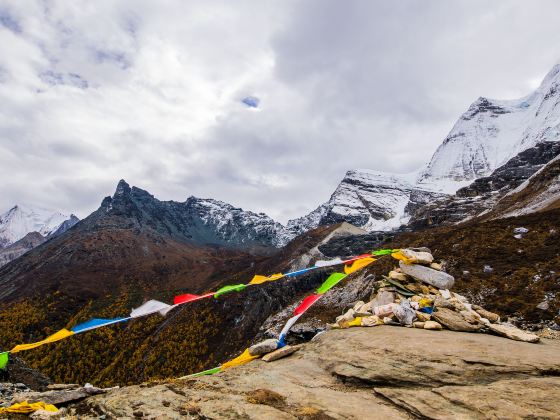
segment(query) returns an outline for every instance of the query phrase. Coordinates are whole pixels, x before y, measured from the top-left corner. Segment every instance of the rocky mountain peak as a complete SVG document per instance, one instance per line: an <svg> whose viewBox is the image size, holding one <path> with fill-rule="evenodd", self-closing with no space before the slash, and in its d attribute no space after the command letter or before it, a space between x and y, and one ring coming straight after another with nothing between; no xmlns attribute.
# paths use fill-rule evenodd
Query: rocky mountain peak
<svg viewBox="0 0 560 420"><path fill-rule="evenodd" d="M119 196L129 195L131 191L131 189L128 183L123 179L121 179L118 184L114 194L113 198L115 198Z"/></svg>

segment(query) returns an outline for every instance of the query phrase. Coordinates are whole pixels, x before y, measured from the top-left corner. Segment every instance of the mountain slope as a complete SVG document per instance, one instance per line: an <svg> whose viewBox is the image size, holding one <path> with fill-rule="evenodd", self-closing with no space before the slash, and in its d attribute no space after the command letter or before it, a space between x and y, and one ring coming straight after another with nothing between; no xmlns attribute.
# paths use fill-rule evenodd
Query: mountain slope
<svg viewBox="0 0 560 420"><path fill-rule="evenodd" d="M315 247L333 228L324 227L278 252L272 245L269 236L260 234L252 224L234 225L235 229L217 230L199 211L209 205L209 201L189 200L185 203L161 202L146 192L120 181L114 195L105 199L98 210L65 233L50 240L0 269L0 348L11 348L14 344L42 339L56 329L73 326L94 317L124 316L150 298L173 303L173 297L183 293L201 293L216 289L223 285L247 282L254 275L284 271L291 265L299 250ZM225 299L209 299L178 308L162 319L159 315L82 335L20 355L31 365L49 374L55 381L106 384L124 384L200 370L209 367L217 360L224 360L245 346L268 316L324 280L326 273L313 273L296 280L264 285Z"/></svg>
<svg viewBox="0 0 560 420"><path fill-rule="evenodd" d="M27 252L43 243L46 239L38 232L31 232L21 239L10 245L0 250L0 267L14 260Z"/></svg>
<svg viewBox="0 0 560 420"><path fill-rule="evenodd" d="M534 206L536 210L544 198L537 198L536 194L526 194L532 187L526 189L523 202L514 203L508 198L513 192L525 188L523 183L547 166L560 154L560 142L543 142L520 153L498 168L489 176L477 179L468 186L461 189L453 196L444 196L438 200L434 200L416 208L411 211L411 218L408 224L409 228L416 229L445 224L459 223L475 217L482 217L487 220L492 214L494 217L510 215L516 215L505 210L512 206L516 208L523 205L527 210L522 214L528 214ZM547 194L553 199L554 194L558 199L560 192L554 190L555 180L552 176L546 183L549 187ZM542 188L546 189L543 183Z"/></svg>

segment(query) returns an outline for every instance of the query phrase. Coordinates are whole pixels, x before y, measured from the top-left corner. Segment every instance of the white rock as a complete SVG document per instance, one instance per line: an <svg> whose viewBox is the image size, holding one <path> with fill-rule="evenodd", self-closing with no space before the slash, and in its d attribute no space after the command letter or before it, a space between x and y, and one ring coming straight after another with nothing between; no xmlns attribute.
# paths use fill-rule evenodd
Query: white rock
<svg viewBox="0 0 560 420"><path fill-rule="evenodd" d="M442 330L443 328L441 324L435 321L431 321L431 320L425 322L423 328L429 330Z"/></svg>
<svg viewBox="0 0 560 420"><path fill-rule="evenodd" d="M249 347L249 354L252 356L257 356L266 354L272 352L278 348L278 340L274 339L268 339Z"/></svg>
<svg viewBox="0 0 560 420"><path fill-rule="evenodd" d="M429 264L433 262L433 257L431 253L427 252L419 251L415 251L411 249L401 249L400 253L413 263L422 264Z"/></svg>
<svg viewBox="0 0 560 420"><path fill-rule="evenodd" d="M402 271L418 280L431 285L439 289L451 289L454 283L454 277L444 272L435 270L421 265L411 264L406 264L400 260L399 265Z"/></svg>

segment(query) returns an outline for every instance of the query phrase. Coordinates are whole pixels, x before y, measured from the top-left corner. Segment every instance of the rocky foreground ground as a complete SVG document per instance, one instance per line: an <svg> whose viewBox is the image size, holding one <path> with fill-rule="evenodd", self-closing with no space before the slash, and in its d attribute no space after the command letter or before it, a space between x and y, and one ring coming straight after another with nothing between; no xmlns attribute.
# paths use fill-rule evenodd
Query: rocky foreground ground
<svg viewBox="0 0 560 420"><path fill-rule="evenodd" d="M105 394L93 396L69 407L64 415L78 415L82 418L98 417L109 418L179 418L184 417L222 419L326 419L429 418L439 419L460 418L560 418L560 341L544 339L537 344L515 341L491 335L381 326L374 328L361 328L326 331L289 357L269 363L260 360L211 376L140 385L111 390Z"/></svg>

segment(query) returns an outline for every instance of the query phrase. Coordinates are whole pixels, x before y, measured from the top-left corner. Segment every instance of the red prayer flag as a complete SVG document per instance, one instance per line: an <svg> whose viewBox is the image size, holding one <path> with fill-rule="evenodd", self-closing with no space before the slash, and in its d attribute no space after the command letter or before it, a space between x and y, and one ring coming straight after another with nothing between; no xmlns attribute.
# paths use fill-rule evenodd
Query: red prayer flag
<svg viewBox="0 0 560 420"><path fill-rule="evenodd" d="M352 258L348 260L345 260L344 263L347 263L355 261L361 259L370 257L369 258L373 257L372 256L371 252L370 254L363 254Z"/></svg>
<svg viewBox="0 0 560 420"><path fill-rule="evenodd" d="M182 294L184 295L175 296L174 299L174 304L179 304L189 302L201 298L201 296L200 295L190 294Z"/></svg>
<svg viewBox="0 0 560 420"><path fill-rule="evenodd" d="M320 299L322 295L316 294L312 294L314 295L307 296L295 310L293 315L298 315L303 313L313 304L319 299Z"/></svg>

